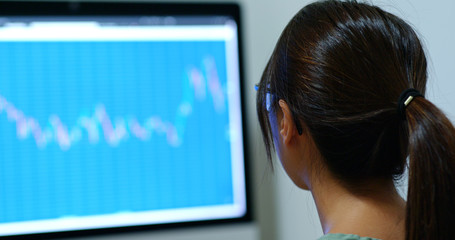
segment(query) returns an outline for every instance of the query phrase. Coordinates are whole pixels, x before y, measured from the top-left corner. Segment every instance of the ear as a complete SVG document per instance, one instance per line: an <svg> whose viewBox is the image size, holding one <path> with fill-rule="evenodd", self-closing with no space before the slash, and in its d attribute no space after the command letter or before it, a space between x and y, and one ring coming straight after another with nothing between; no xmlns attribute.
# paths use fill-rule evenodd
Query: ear
<svg viewBox="0 0 455 240"><path fill-rule="evenodd" d="M281 118L279 126L280 134L283 140L283 143L287 145L297 136L297 130L289 107L285 101L281 99L279 101L279 105L281 109L282 113L282 118Z"/></svg>

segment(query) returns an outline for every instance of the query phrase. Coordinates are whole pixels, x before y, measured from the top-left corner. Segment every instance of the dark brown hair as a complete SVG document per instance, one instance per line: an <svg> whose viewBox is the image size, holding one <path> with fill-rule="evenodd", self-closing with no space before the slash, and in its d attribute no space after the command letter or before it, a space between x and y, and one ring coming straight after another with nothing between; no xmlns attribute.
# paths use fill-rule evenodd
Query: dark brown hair
<svg viewBox="0 0 455 240"><path fill-rule="evenodd" d="M408 24L399 18L374 6L356 2L324 1L310 4L297 13L284 30L264 71L257 94L257 111L269 160L274 146L267 108L267 95L271 93L271 112L275 111L278 99L283 99L288 103L298 128L304 125L311 135L329 170L341 180L352 187L365 180L397 178L403 174L408 156L410 161L406 225L406 239L451 239L453 234L451 227L455 211L455 128L442 112L425 98L417 96L406 108L404 117L397 112L400 93L409 88L415 88L424 95L427 78L427 64L424 51L416 33Z"/></svg>

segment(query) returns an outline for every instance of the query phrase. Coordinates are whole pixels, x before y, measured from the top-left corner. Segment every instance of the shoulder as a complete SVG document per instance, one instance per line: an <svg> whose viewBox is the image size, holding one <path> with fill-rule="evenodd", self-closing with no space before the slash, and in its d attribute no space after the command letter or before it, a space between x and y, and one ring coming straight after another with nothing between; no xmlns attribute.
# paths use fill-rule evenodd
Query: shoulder
<svg viewBox="0 0 455 240"><path fill-rule="evenodd" d="M338 234L327 234L318 239L319 240L378 240L378 239L367 237L361 237L357 235L349 234L340 234L336 233Z"/></svg>

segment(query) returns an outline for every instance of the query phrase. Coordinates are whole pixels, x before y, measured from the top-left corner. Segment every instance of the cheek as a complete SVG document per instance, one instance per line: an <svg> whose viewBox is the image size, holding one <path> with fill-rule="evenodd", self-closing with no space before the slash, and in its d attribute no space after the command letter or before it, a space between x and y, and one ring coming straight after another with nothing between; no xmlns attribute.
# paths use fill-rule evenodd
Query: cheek
<svg viewBox="0 0 455 240"><path fill-rule="evenodd" d="M269 115L269 119L271 126L272 136L273 142L277 156L286 172L288 171L288 165L287 167L288 160L286 148L283 145L281 136L279 132L279 120L275 114L270 113Z"/></svg>
<svg viewBox="0 0 455 240"><path fill-rule="evenodd" d="M277 154L281 161L281 140L279 132L278 124L278 120L275 114L271 113L269 113L269 120L271 128L273 143Z"/></svg>
<svg viewBox="0 0 455 240"><path fill-rule="evenodd" d="M290 150L283 146L282 141L281 135L279 133L279 129L278 125L279 121L275 114L269 114L269 120L271 127L272 133L272 137L276 153L284 169L287 174L296 185L301 188L307 190L309 189L307 185L304 180L302 174L304 170L304 164L300 158L295 156L299 154L294 153Z"/></svg>

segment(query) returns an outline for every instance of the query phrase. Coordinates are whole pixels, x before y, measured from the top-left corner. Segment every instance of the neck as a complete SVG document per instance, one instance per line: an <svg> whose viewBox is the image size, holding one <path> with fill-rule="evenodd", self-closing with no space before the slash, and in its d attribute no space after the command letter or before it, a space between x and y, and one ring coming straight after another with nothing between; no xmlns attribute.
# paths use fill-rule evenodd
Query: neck
<svg viewBox="0 0 455 240"><path fill-rule="evenodd" d="M361 236L378 238L386 240L391 239L404 239L405 208L406 204L404 200L400 197L396 190L392 180L372 180L367 183L363 182L358 184L362 187L360 189L357 185L355 192L352 188L347 187L332 177L324 177L322 181L313 181L310 191L311 191L316 204L324 234L331 233L338 233L355 234Z"/></svg>

